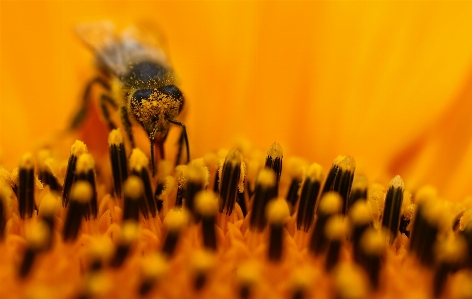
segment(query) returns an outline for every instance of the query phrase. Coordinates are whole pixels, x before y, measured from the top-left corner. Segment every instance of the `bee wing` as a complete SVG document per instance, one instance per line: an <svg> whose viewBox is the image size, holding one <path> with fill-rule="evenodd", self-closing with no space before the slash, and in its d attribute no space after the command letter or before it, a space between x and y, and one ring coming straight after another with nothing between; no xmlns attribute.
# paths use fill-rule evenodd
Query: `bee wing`
<svg viewBox="0 0 472 299"><path fill-rule="evenodd" d="M123 31L121 35L122 47L127 51L123 51L127 56L130 61L140 61L142 58L151 59L157 62L171 71L171 66L168 59L166 48L166 43L164 37L153 23L139 22Z"/></svg>
<svg viewBox="0 0 472 299"><path fill-rule="evenodd" d="M99 62L106 66L111 72L117 76L123 75L127 69L127 61L123 51L124 51L121 40L117 35L113 23L106 21L83 24L76 26L75 30L79 38L97 55Z"/></svg>

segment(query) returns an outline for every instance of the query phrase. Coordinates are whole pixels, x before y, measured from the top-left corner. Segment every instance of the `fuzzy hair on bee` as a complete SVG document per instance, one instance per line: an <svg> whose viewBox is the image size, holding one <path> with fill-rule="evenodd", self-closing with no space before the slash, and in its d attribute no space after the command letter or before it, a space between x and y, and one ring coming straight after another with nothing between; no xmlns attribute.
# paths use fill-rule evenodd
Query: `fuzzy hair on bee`
<svg viewBox="0 0 472 299"><path fill-rule="evenodd" d="M83 24L76 27L76 33L82 41L95 55L99 75L88 83L85 90L82 108L75 117L72 123L72 129L78 127L85 117L90 100L92 86L100 84L105 91L99 98L99 104L102 115L111 130L118 128L111 116L111 109L119 112L121 123L131 144L132 149L136 146L132 128L141 127L149 138L150 148L151 171L154 177L156 170L154 152L156 146L162 160L164 156L164 144L172 124L180 126L182 131L179 143L178 160L180 157L184 143L186 144L187 164L190 159L188 139L185 124L177 120L183 108L185 101L182 92L175 84L175 76L162 45L162 39L157 34L137 25L131 26L118 33L111 22L104 21L96 23Z"/></svg>

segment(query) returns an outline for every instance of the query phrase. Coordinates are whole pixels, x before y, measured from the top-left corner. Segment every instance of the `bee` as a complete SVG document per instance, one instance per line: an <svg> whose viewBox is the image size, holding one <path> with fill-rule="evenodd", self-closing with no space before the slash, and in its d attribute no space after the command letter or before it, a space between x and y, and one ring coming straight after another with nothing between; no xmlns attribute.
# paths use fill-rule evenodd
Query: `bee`
<svg viewBox="0 0 472 299"><path fill-rule="evenodd" d="M182 92L175 84L174 75L159 38L136 26L129 27L120 33L116 32L112 22L98 22L100 23L85 24L76 27L76 33L85 44L96 55L97 65L101 75L89 82L85 89L83 106L74 119L72 123L73 128L78 126L85 116L91 92L92 86L99 83L107 92L101 95L99 102L102 114L111 130L117 127L110 117L110 108L119 110L121 121L133 149L135 145L131 127L137 125L143 128L149 138L150 146L151 170L155 176L154 147L158 148L161 158L165 157L163 144L168 134L171 124L183 127L179 143L179 158L184 141L186 145L187 163L190 159L189 146L186 128L184 124L176 119L181 112L185 102Z"/></svg>

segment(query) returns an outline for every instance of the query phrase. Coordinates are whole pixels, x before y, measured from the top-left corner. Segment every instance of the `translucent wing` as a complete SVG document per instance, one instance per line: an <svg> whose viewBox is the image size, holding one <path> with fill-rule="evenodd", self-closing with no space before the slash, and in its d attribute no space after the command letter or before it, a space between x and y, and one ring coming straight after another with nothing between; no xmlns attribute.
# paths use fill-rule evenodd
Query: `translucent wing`
<svg viewBox="0 0 472 299"><path fill-rule="evenodd" d="M164 48L165 43L163 37L156 28L152 28L152 24L143 23L141 22L129 27L121 33L121 39L123 51L126 55L128 60L134 62L138 62L143 59L156 61L171 72L171 67L167 57L168 57Z"/></svg>
<svg viewBox="0 0 472 299"><path fill-rule="evenodd" d="M85 44L95 52L100 62L118 77L122 77L129 69L130 64L142 61L153 61L157 62L170 71L172 71L167 59L167 56L162 48L162 39L138 28L138 26L130 26L118 35L112 23L104 21L96 23L83 24L76 27L76 32Z"/></svg>
<svg viewBox="0 0 472 299"><path fill-rule="evenodd" d="M100 63L109 69L113 73L118 76L123 75L126 71L127 67L123 58L120 39L116 34L114 26L111 22L103 21L102 22L81 24L81 25L76 26L75 30L80 39L95 53Z"/></svg>

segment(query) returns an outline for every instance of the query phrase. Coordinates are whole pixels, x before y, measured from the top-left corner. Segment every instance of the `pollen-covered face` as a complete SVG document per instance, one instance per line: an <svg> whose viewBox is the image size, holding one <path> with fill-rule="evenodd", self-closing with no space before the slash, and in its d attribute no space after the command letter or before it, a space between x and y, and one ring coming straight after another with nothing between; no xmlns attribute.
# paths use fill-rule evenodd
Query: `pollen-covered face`
<svg viewBox="0 0 472 299"><path fill-rule="evenodd" d="M169 120L174 120L178 115L183 106L184 100L181 92L175 85L169 85L155 89L146 89L136 90L132 95L129 102L130 113L143 127L149 136L153 138L156 134L159 136L165 136L169 128Z"/></svg>

